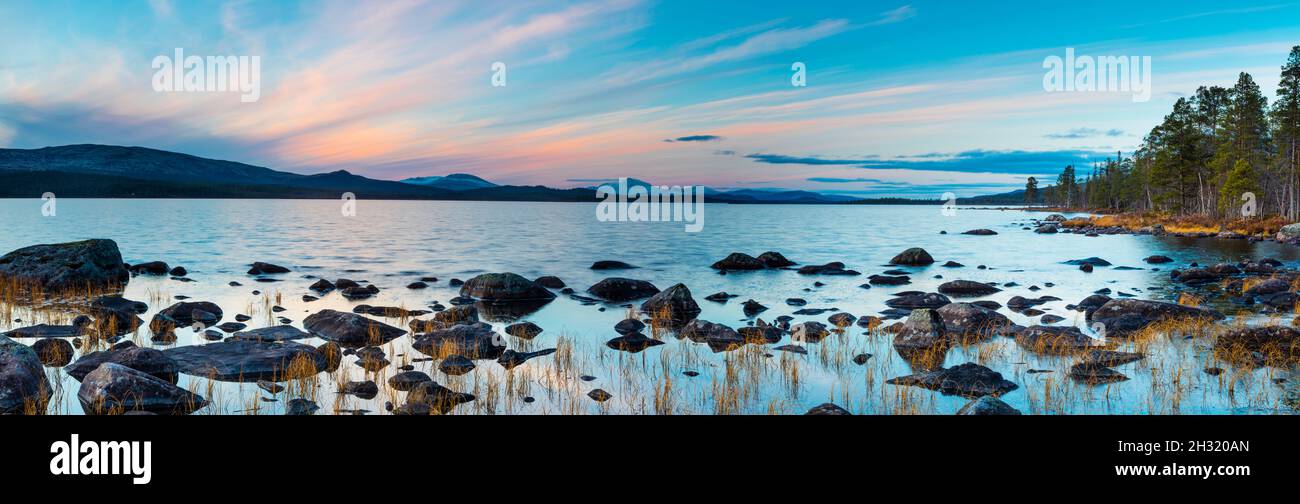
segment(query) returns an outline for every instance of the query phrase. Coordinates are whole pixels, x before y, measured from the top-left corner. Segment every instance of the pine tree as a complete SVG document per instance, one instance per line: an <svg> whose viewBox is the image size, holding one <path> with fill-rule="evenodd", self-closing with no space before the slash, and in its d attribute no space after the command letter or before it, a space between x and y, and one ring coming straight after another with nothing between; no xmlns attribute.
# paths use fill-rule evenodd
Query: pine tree
<svg viewBox="0 0 1300 504"><path fill-rule="evenodd" d="M1219 211L1232 217L1232 209L1242 201L1243 194L1258 192L1257 176L1250 163L1244 159L1239 159L1227 175L1227 179L1220 192Z"/></svg>
<svg viewBox="0 0 1300 504"><path fill-rule="evenodd" d="M1026 205L1034 205L1038 196L1038 182L1035 177L1029 177L1026 183L1025 194L1024 193Z"/></svg>
<svg viewBox="0 0 1300 504"><path fill-rule="evenodd" d="M1294 46L1291 51L1288 60L1283 66L1276 95L1277 99L1270 114L1273 130L1273 138L1277 146L1276 164L1284 177L1286 200L1281 208L1287 216L1293 219L1300 217L1300 195L1296 194L1300 187L1300 138L1300 46Z"/></svg>

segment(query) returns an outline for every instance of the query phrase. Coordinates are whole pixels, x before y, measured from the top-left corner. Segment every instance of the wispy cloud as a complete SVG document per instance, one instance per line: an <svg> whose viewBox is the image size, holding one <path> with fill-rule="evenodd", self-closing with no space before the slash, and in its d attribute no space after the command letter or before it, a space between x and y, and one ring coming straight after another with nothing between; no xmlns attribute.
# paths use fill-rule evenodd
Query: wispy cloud
<svg viewBox="0 0 1300 504"><path fill-rule="evenodd" d="M882 13L878 19L869 23L868 26L885 25L899 23L913 18L917 16L917 10L910 5L905 5L895 9Z"/></svg>
<svg viewBox="0 0 1300 504"><path fill-rule="evenodd" d="M708 142L719 141L723 139L723 137L715 135L692 135L688 136L684 136L673 139L665 139L664 141L669 143L676 142Z"/></svg>
<svg viewBox="0 0 1300 504"><path fill-rule="evenodd" d="M1125 131L1120 129L1112 129L1102 130L1094 128L1075 128L1065 132L1055 133L1051 133L1044 135L1045 138L1056 139L1079 139L1099 137L1120 137L1125 135Z"/></svg>

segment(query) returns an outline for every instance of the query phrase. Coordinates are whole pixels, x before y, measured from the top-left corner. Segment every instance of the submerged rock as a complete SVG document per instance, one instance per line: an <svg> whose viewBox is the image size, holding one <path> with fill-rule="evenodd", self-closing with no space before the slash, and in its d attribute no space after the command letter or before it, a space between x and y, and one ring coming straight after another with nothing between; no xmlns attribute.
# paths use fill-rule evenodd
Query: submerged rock
<svg viewBox="0 0 1300 504"><path fill-rule="evenodd" d="M123 341L108 349L82 355L79 359L64 368L64 372L79 381L106 362L110 362L126 366L149 374L174 384L177 380L178 367L176 362L161 351L156 349L136 346L132 341Z"/></svg>
<svg viewBox="0 0 1300 504"><path fill-rule="evenodd" d="M408 391L412 390L421 383L431 382L434 380L427 374L420 371L405 371L391 376L388 380L389 387L395 390L402 391Z"/></svg>
<svg viewBox="0 0 1300 504"><path fill-rule="evenodd" d="M748 326L737 329L738 334L747 342L753 344L774 344L780 341L783 336L785 331L778 327L767 323L760 318L754 326Z"/></svg>
<svg viewBox="0 0 1300 504"><path fill-rule="evenodd" d="M804 342L815 343L820 341L830 334L825 325L819 322L812 321L808 321L792 326L790 330L792 340L800 342Z"/></svg>
<svg viewBox="0 0 1300 504"><path fill-rule="evenodd" d="M143 411L157 414L186 415L207 405L207 401L201 396L188 391L155 376L116 363L106 362L85 376L81 383L77 396L85 413L94 415L117 414L134 411Z"/></svg>
<svg viewBox="0 0 1300 504"><path fill-rule="evenodd" d="M455 376L463 375L470 372L476 367L472 360L462 355L451 355L443 359L439 366L439 370L448 375Z"/></svg>
<svg viewBox="0 0 1300 504"><path fill-rule="evenodd" d="M284 414L288 416L301 416L312 415L316 411L320 409L318 405L314 402L303 398L296 398L287 402Z"/></svg>
<svg viewBox="0 0 1300 504"><path fill-rule="evenodd" d="M554 289L562 289L566 287L566 284L559 278L555 276L542 276L534 280L534 283L543 287Z"/></svg>
<svg viewBox="0 0 1300 504"><path fill-rule="evenodd" d="M979 297L1001 292L1001 289L979 282L964 280L954 280L943 284L938 287L938 292L955 297Z"/></svg>
<svg viewBox="0 0 1300 504"><path fill-rule="evenodd" d="M74 325L61 325L40 324L32 326L14 329L8 332L0 333L1 336L18 339L26 338L37 339L60 338L74 338L82 334L82 329Z"/></svg>
<svg viewBox="0 0 1300 504"><path fill-rule="evenodd" d="M1137 361L1145 358L1145 354L1137 352L1129 352L1101 349L1087 351L1083 356L1082 363L1110 367L1117 366Z"/></svg>
<svg viewBox="0 0 1300 504"><path fill-rule="evenodd" d="M643 302L640 310L653 318L668 320L675 323L684 323L693 319L701 313L701 309L692 296L690 291L684 284L678 283Z"/></svg>
<svg viewBox="0 0 1300 504"><path fill-rule="evenodd" d="M917 293L897 296L884 302L888 307L908 310L925 309L935 309L951 303L950 299L942 294L932 293Z"/></svg>
<svg viewBox="0 0 1300 504"><path fill-rule="evenodd" d="M962 407L956 415L967 416L994 415L1021 415L1021 412L1017 410L998 398L990 395L986 395L973 400Z"/></svg>
<svg viewBox="0 0 1300 504"><path fill-rule="evenodd" d="M333 341L345 347L360 347L385 343L406 334L406 331L357 314L341 312L327 309L308 316L303 322L305 328L313 334L329 341Z"/></svg>
<svg viewBox="0 0 1300 504"><path fill-rule="evenodd" d="M981 365L969 362L953 367L890 379L885 383L916 386L938 391L947 395L959 395L972 398L988 395L998 396L1019 388L1016 384L1004 379L1001 374Z"/></svg>
<svg viewBox="0 0 1300 504"><path fill-rule="evenodd" d="M292 342L276 343L255 341L228 340L209 344L185 346L164 350L163 354L175 362L178 370L183 374L220 381L248 382L260 380L281 381L313 375L327 368L327 358L311 346Z"/></svg>
<svg viewBox="0 0 1300 504"><path fill-rule="evenodd" d="M1071 367L1069 373L1070 377L1076 380L1091 384L1106 383L1128 380L1128 377L1121 373L1099 364L1093 363L1078 363Z"/></svg>
<svg viewBox="0 0 1300 504"><path fill-rule="evenodd" d="M823 403L808 410L805 414L805 416L851 416L850 412L839 406L832 403Z"/></svg>
<svg viewBox="0 0 1300 504"><path fill-rule="evenodd" d="M633 332L608 340L605 345L612 349L632 353L638 353L650 347L656 346L665 344L664 342L656 339L650 338L639 332Z"/></svg>
<svg viewBox="0 0 1300 504"><path fill-rule="evenodd" d="M278 326L267 327L246 331L236 332L229 337L233 340L243 340L268 342L287 341L306 339L312 337L311 334L300 330L290 325L282 325Z"/></svg>
<svg viewBox="0 0 1300 504"><path fill-rule="evenodd" d="M906 285L911 283L910 277L906 275L871 275L868 281L868 285Z"/></svg>
<svg viewBox="0 0 1300 504"><path fill-rule="evenodd" d="M39 355L32 348L0 335L0 415L22 414L32 410L42 414L51 394L51 389Z"/></svg>
<svg viewBox="0 0 1300 504"><path fill-rule="evenodd" d="M137 274L163 275L168 273L169 267L167 263L162 261L150 261L129 266L129 272Z"/></svg>
<svg viewBox="0 0 1300 504"><path fill-rule="evenodd" d="M320 279L313 284L308 288L319 293L324 293L332 291L336 289L336 285L324 279Z"/></svg>
<svg viewBox="0 0 1300 504"><path fill-rule="evenodd" d="M972 338L981 339L998 334L1005 334L1014 324L1005 316L982 306L969 303L950 303L937 309L936 313L942 318L945 331L951 338L961 339Z"/></svg>
<svg viewBox="0 0 1300 504"><path fill-rule="evenodd" d="M37 354L43 364L52 367L62 367L71 362L74 352L73 345L64 339L47 338L38 340L32 344L32 348Z"/></svg>
<svg viewBox="0 0 1300 504"><path fill-rule="evenodd" d="M250 265L250 270L246 273L249 275L277 274L289 273L291 270L285 267L269 263L261 262L255 262Z"/></svg>
<svg viewBox="0 0 1300 504"><path fill-rule="evenodd" d="M556 349L552 348L529 352L519 352L512 349L507 349L501 356L496 359L498 363L507 369L512 369L531 359L556 353Z"/></svg>
<svg viewBox="0 0 1300 504"><path fill-rule="evenodd" d="M436 330L416 337L411 347L422 353L435 357L448 354L461 354L474 359L496 359L506 350L506 343L501 335L493 331L491 325L481 322L470 324L460 324L444 329Z"/></svg>
<svg viewBox="0 0 1300 504"><path fill-rule="evenodd" d="M0 279L13 279L23 283L39 284L47 292L72 289L97 291L122 288L129 281L130 275L123 261L116 242L106 239L93 239L84 241L54 244L35 245L15 250L0 257Z"/></svg>
<svg viewBox="0 0 1300 504"><path fill-rule="evenodd" d="M377 396L379 391L377 384L370 380L362 382L352 381L344 383L340 393L347 395L353 395L359 398L369 400Z"/></svg>
<svg viewBox="0 0 1300 504"><path fill-rule="evenodd" d="M916 247L908 249L897 255L889 261L889 264L899 265L920 266L928 265L935 262L932 256L922 248Z"/></svg>
<svg viewBox="0 0 1300 504"><path fill-rule="evenodd" d="M474 298L489 303L503 303L529 301L548 301L555 298L555 294L534 282L514 273L489 273L475 276L463 284L459 292L461 296Z"/></svg>
<svg viewBox="0 0 1300 504"><path fill-rule="evenodd" d="M761 254L756 258L763 263L767 268L780 268L794 266L796 263L787 259L787 258L778 252L772 251L768 251Z"/></svg>
<svg viewBox="0 0 1300 504"><path fill-rule="evenodd" d="M746 317L752 317L767 310L768 308L760 303L752 299L749 299L742 304L742 310Z"/></svg>
<svg viewBox="0 0 1300 504"><path fill-rule="evenodd" d="M1214 344L1215 355L1226 361L1239 363L1264 364L1282 367L1300 362L1300 331L1286 326L1235 327L1219 337Z"/></svg>
<svg viewBox="0 0 1300 504"><path fill-rule="evenodd" d="M661 291L649 282L624 278L612 277L603 279L586 290L588 292L608 301L621 302L650 297Z"/></svg>
<svg viewBox="0 0 1300 504"><path fill-rule="evenodd" d="M724 325L700 319L694 319L679 331L679 337L686 338L698 343L705 343L715 352L730 351L741 347L747 342L733 329Z"/></svg>
<svg viewBox="0 0 1300 504"><path fill-rule="evenodd" d="M595 270L610 270L633 269L637 268L637 267L621 261L607 260L603 260L595 262L591 265L590 269Z"/></svg>
<svg viewBox="0 0 1300 504"><path fill-rule="evenodd" d="M809 265L798 268L797 273L803 275L818 275L841 276L856 276L862 274L855 270L847 269L845 264L841 262L832 262L822 265Z"/></svg>
<svg viewBox="0 0 1300 504"><path fill-rule="evenodd" d="M923 350L943 346L951 342L946 334L946 330L944 321L938 312L930 309L918 309L913 311L895 334L893 340L894 347L904 352Z"/></svg>
<svg viewBox="0 0 1300 504"><path fill-rule="evenodd" d="M617 333L624 335L635 333L646 327L644 323L637 319L633 318L627 318L617 323L614 328Z"/></svg>
<svg viewBox="0 0 1300 504"><path fill-rule="evenodd" d="M222 319L223 313L219 306L210 302L179 302L162 310L155 315L150 323L150 329L155 335L168 332L178 328L201 324L205 327L214 325Z"/></svg>
<svg viewBox="0 0 1300 504"><path fill-rule="evenodd" d="M1156 301L1133 299L1114 299L1093 311L1088 319L1090 323L1100 323L1105 327L1106 337L1123 337L1139 331L1156 322L1167 320L1201 319L1209 321L1222 319L1223 315L1201 308Z"/></svg>
<svg viewBox="0 0 1300 504"><path fill-rule="evenodd" d="M407 395L407 403L401 413L395 409L394 413L403 414L428 414L428 412L448 413L461 404L473 401L477 398L472 394L456 392L435 382L431 381L418 384Z"/></svg>
<svg viewBox="0 0 1300 504"><path fill-rule="evenodd" d="M711 265L712 269L725 270L759 270L768 268L766 263L756 258L740 252L733 252L725 258L716 262Z"/></svg>
<svg viewBox="0 0 1300 504"><path fill-rule="evenodd" d="M1061 327L1037 325L1020 330L1015 337L1016 341L1021 347L1034 352L1052 355L1064 355L1078 353L1102 345L1099 341L1095 340L1084 334L1077 327L1071 326Z"/></svg>
<svg viewBox="0 0 1300 504"><path fill-rule="evenodd" d="M530 322L523 322L510 325L505 328L504 332L512 336L524 339L532 339L544 331L542 328L534 323Z"/></svg>

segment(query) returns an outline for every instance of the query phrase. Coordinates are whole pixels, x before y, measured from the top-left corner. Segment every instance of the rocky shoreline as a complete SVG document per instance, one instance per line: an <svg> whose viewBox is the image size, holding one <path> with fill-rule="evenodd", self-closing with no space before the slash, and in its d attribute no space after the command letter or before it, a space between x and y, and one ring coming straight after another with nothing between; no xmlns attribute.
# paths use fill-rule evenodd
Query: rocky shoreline
<svg viewBox="0 0 1300 504"><path fill-rule="evenodd" d="M604 347L632 355L663 344L665 335L706 346L713 353L732 352L752 346L800 355L827 338L885 337L916 373L888 378L887 383L969 398L962 415L1021 414L997 398L1021 387L994 370L973 361L943 368L944 357L950 349L1005 337L1026 352L1072 358L1065 375L1081 383L1098 384L1128 379L1113 368L1145 358L1141 352L1116 351L1116 342L1136 339L1182 324L1218 325L1225 315L1194 304L1139 299L1100 291L1065 307L1080 313L1100 339L1071 326L1055 326L1065 318L1034 308L1060 298L1014 296L1004 304L979 299L1019 285L949 279L934 292L903 291L892 294L879 314L859 316L833 308L811 308L799 297L785 300L804 321L785 314L768 321L759 316L770 308L751 298L741 303L747 322L738 328L699 318L702 310L690 289L680 282L662 290L647 280L608 276L579 293L555 275L531 280L510 272L486 273L447 284L459 287L457 298L419 310L361 304L381 291L372 283L341 278L319 279L302 294L305 303L335 291L354 304L351 311L319 310L304 317L301 330L281 315L279 324L246 331L249 317L241 313L228 320L226 310L212 302L181 300L157 312L147 323L140 317L150 306L119 295L132 276L159 275L186 282L188 270L157 261L126 265L112 239L27 247L0 257L0 276L13 292L6 299L55 298L73 288L82 294L68 310L76 316L70 325L40 324L13 329L0 335L0 414L41 413L50 397L45 367L57 368L81 383L76 396L87 414L187 414L203 409L210 399L177 386L179 374L228 382L250 382L273 394L320 373L334 372L351 357L355 366L373 374L395 363L382 346L401 337L448 377L463 375L488 360L508 371L557 353L557 348L519 347L510 341L533 341L546 330L524 318L562 296L582 304L627 308L631 316L615 324ZM1221 299L1239 306L1282 313L1295 312L1300 272L1267 257L1235 264L1188 265L1170 270L1171 280L1203 299ZM476 400L474 393L453 390L406 364L389 381L342 382L340 394L375 398L382 386L405 400L388 406L394 414L443 414ZM1224 327L1212 343L1217 358L1247 366L1285 367L1300 362L1300 332L1288 326ZM864 275L841 262L803 266L772 250L754 256L735 251L710 266L719 275L769 270L810 277ZM938 261L923 248L909 248L888 261L895 268L868 276L861 287L905 285L927 267L958 271L965 265ZM161 349L140 347L126 337L146 329L153 342L165 345L187 327L211 342ZM1067 226L1065 217L1056 214L1023 229L1039 233L1118 234L1117 230ZM252 261L245 281L274 284L293 268ZM295 398L286 406L286 414L309 414L321 408L308 398ZM1068 262L1086 273L1113 265L1094 257ZM596 261L592 270L635 272L636 266L616 261ZM808 414L846 414L848 410L829 402L808 410ZM1036 326L1014 324L1002 310L1038 319ZM740 295L718 292L703 299L723 304ZM426 288L438 278L424 277L406 286L413 291ZM587 397L600 404L614 396L596 388ZM403 329L375 318L410 320ZM994 230L976 229L963 235L996 236ZM862 366L873 356L859 353L851 361ZM1146 262L1165 265L1173 260L1153 255ZM316 347L298 342L313 337L326 342ZM503 330L509 341L490 323L510 323Z"/></svg>

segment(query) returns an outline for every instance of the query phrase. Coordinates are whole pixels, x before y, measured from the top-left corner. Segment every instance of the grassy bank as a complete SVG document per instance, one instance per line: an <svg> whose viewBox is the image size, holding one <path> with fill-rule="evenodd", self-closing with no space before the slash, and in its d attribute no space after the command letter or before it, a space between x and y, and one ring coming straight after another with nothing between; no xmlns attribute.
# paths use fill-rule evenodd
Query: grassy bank
<svg viewBox="0 0 1300 504"><path fill-rule="evenodd" d="M1228 219L1197 215L1177 215L1151 212L1140 213L1099 214L1093 217L1081 217L1070 219L1062 223L1062 227L1078 229L1092 227L1118 227L1135 232L1140 230L1161 227L1168 233L1234 233L1246 236L1257 236L1265 238L1273 238L1280 228L1293 222L1278 215Z"/></svg>

